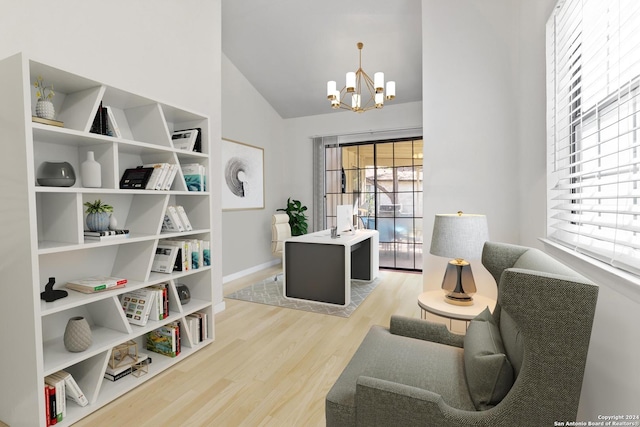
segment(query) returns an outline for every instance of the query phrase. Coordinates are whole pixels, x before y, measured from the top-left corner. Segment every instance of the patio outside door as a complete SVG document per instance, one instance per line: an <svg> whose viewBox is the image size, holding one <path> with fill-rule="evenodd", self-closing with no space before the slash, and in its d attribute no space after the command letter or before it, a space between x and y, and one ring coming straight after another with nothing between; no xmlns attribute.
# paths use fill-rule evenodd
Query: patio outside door
<svg viewBox="0 0 640 427"><path fill-rule="evenodd" d="M328 228L334 226L336 219L336 206L342 204L351 204L360 227L378 230L380 235L380 267L398 269L420 271L422 267L423 167L423 139L402 140L333 145L325 147L325 222Z"/></svg>

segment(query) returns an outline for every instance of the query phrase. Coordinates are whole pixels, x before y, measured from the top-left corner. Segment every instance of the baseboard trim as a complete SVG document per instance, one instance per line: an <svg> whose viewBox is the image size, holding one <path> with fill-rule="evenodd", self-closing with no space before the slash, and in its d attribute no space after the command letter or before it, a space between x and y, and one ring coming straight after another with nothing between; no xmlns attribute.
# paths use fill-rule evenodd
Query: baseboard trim
<svg viewBox="0 0 640 427"><path fill-rule="evenodd" d="M229 282L246 276L257 272L281 263L280 259L276 259L269 262L258 265L223 277L223 285Z"/></svg>
<svg viewBox="0 0 640 427"><path fill-rule="evenodd" d="M214 310L214 314L220 313L226 309L226 305L225 301L222 301L222 302L215 304L213 308Z"/></svg>

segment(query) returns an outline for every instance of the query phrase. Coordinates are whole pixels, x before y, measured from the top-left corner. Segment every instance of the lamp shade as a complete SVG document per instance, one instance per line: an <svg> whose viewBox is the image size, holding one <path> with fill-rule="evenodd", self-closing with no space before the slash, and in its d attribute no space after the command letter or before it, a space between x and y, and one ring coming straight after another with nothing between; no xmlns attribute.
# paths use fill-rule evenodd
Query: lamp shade
<svg viewBox="0 0 640 427"><path fill-rule="evenodd" d="M346 86L347 92L353 92L355 91L356 81L356 73L354 72L347 72L346 75Z"/></svg>
<svg viewBox="0 0 640 427"><path fill-rule="evenodd" d="M374 83L375 93L379 93L383 92L384 88L384 73L382 72L377 72L375 73L374 74Z"/></svg>
<svg viewBox="0 0 640 427"><path fill-rule="evenodd" d="M394 99L396 95L396 88L395 81L388 81L386 85L386 97L389 101L390 100Z"/></svg>
<svg viewBox="0 0 640 427"><path fill-rule="evenodd" d="M436 214L435 219L431 244L430 253L437 256L460 259L480 259L481 257L484 244L489 238L487 222L485 215L464 214L460 213L456 214Z"/></svg>
<svg viewBox="0 0 640 427"><path fill-rule="evenodd" d="M328 81L327 86L327 95L328 99L332 100L335 98L336 86L336 82L334 81Z"/></svg>

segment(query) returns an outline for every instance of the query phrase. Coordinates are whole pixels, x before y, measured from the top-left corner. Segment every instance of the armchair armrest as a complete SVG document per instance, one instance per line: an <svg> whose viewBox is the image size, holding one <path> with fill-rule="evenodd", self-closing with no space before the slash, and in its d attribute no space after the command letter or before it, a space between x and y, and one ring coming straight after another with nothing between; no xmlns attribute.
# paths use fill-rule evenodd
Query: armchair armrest
<svg viewBox="0 0 640 427"><path fill-rule="evenodd" d="M461 348L463 347L464 336L452 333L447 329L445 325L420 319L410 318L396 315L392 315L390 322L390 332L395 335L424 340Z"/></svg>
<svg viewBox="0 0 640 427"><path fill-rule="evenodd" d="M421 426L429 425L441 427L459 427L467 411L461 411L446 404L439 394L423 389L370 377L362 376L357 379L356 394L356 425L361 426L384 425Z"/></svg>

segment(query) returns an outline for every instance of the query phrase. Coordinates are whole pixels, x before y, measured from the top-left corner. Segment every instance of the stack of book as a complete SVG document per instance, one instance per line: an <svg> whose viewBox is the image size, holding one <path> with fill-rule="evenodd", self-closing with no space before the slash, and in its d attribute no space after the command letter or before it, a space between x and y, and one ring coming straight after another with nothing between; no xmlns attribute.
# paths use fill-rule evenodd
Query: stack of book
<svg viewBox="0 0 640 427"><path fill-rule="evenodd" d="M101 292L101 291L117 289L125 286L128 280L125 278L121 278L109 276L95 276L82 279L70 280L65 285L66 288L85 293L90 293Z"/></svg>
<svg viewBox="0 0 640 427"><path fill-rule="evenodd" d="M182 259L182 249L174 244L168 243L164 243L161 241L156 248L156 251L152 265L151 271L163 273L171 273L175 270L180 271L180 261L178 261L178 254Z"/></svg>
<svg viewBox="0 0 640 427"><path fill-rule="evenodd" d="M118 229L116 230L96 231L84 230L84 239L92 241L103 241L115 239L129 238L129 229Z"/></svg>
<svg viewBox="0 0 640 427"><path fill-rule="evenodd" d="M138 167L126 169L123 174L120 181L120 189L127 189L156 190L170 190L178 170L178 165L164 162L152 163L136 166Z"/></svg>
<svg viewBox="0 0 640 427"><path fill-rule="evenodd" d="M209 266L211 265L210 246L210 241L199 239L188 239L170 238L162 240L162 245L172 245L176 246L181 250L177 253L173 271L184 271L193 270Z"/></svg>
<svg viewBox="0 0 640 427"><path fill-rule="evenodd" d="M171 205L167 207L164 217L162 227L162 231L171 232L175 232L192 231L193 228L184 208L182 205Z"/></svg>
<svg viewBox="0 0 640 427"><path fill-rule="evenodd" d="M88 404L88 400L82 392L72 375L65 371L60 371L45 377L45 409L47 426L55 425L66 417L66 399L70 400L83 407Z"/></svg>
<svg viewBox="0 0 640 427"><path fill-rule="evenodd" d="M178 170L178 166L176 164L164 163L152 163L141 166L144 168L154 168L146 184L145 189L150 190L170 190Z"/></svg>
<svg viewBox="0 0 640 427"><path fill-rule="evenodd" d="M123 378L130 374L134 371L134 365L142 363L146 363L147 365L152 363L152 358L148 355L144 353L137 353L137 361L133 363L121 365L115 368L108 365L105 371L104 378L111 381L116 381Z"/></svg>
<svg viewBox="0 0 640 427"><path fill-rule="evenodd" d="M61 121L51 119L47 119L35 116L32 116L32 121L38 123L39 123L56 126L60 127L64 127L64 123Z"/></svg>
<svg viewBox="0 0 640 427"><path fill-rule="evenodd" d="M126 317L130 324L141 326L145 326L149 319L156 321L166 319L169 314L169 299L168 284L164 283L128 292L121 296L121 304Z"/></svg>
<svg viewBox="0 0 640 427"><path fill-rule="evenodd" d="M169 283L162 283L155 285L149 287L154 293L155 298L152 304L150 315L150 319L155 320L163 320L169 316Z"/></svg>
<svg viewBox="0 0 640 427"><path fill-rule="evenodd" d="M170 357L176 357L181 353L180 321L175 321L147 333L146 338L146 349Z"/></svg>
<svg viewBox="0 0 640 427"><path fill-rule="evenodd" d="M197 128L191 129L177 131L173 132L172 137L172 141L174 148L188 151L201 152L201 128Z"/></svg>
<svg viewBox="0 0 640 427"><path fill-rule="evenodd" d="M113 109L111 107L105 106L101 102L94 118L90 131L92 133L117 137L121 139L122 135L116 121Z"/></svg>
<svg viewBox="0 0 640 427"><path fill-rule="evenodd" d="M187 188L190 191L206 191L207 187L206 178L206 169L204 165L197 163L191 164L183 164L181 167Z"/></svg>
<svg viewBox="0 0 640 427"><path fill-rule="evenodd" d="M191 337L191 341L194 346L204 341L209 338L208 325L208 314L201 312L196 312L186 316L186 323L187 321L186 329L188 330Z"/></svg>

